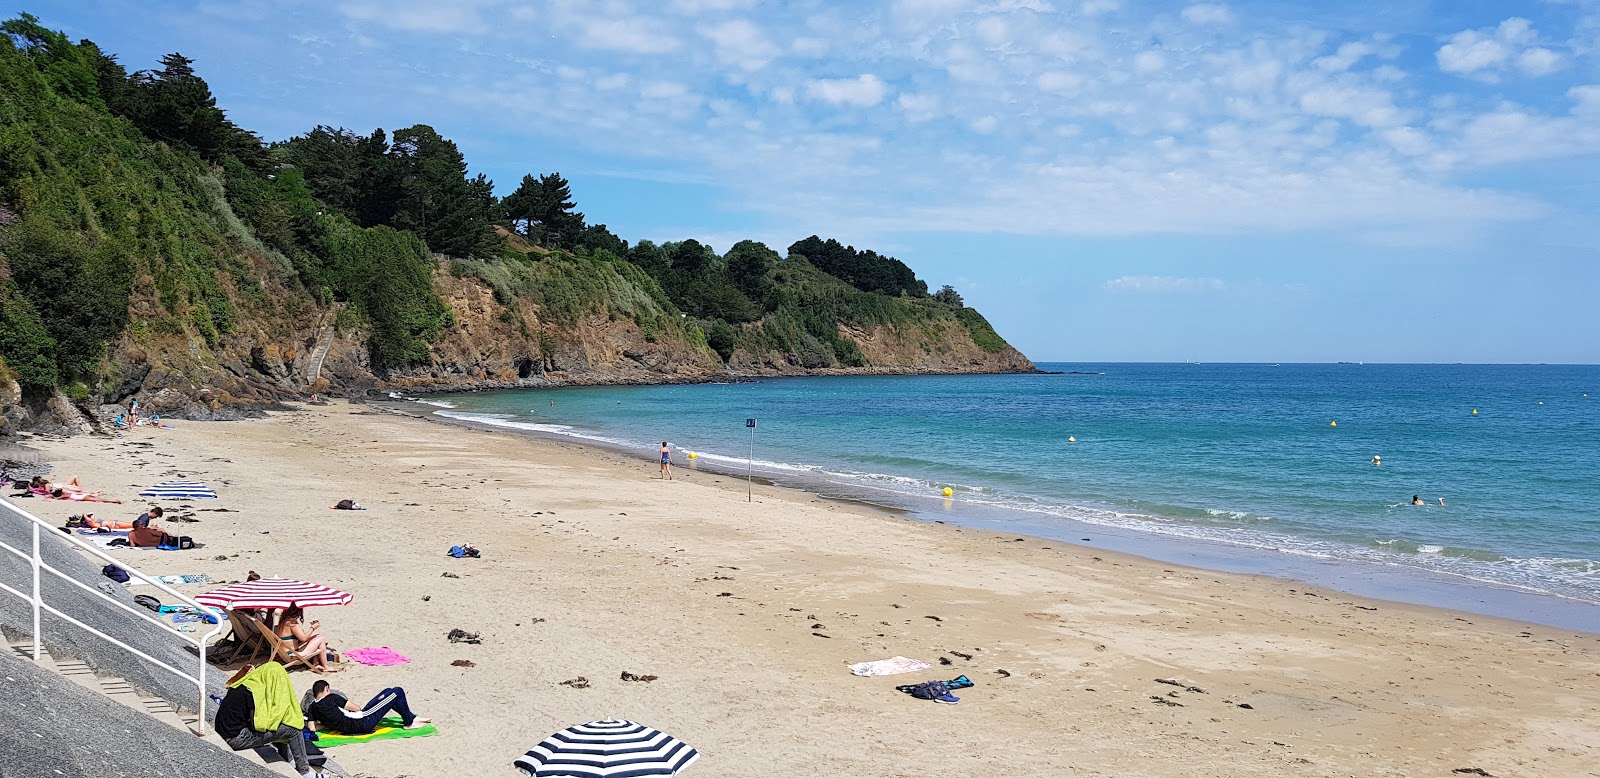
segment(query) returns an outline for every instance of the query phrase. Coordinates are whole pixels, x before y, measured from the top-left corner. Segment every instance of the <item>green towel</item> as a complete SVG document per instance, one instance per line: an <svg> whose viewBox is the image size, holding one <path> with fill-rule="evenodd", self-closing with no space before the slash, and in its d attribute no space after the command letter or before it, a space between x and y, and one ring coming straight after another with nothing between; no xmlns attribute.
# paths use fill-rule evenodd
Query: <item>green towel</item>
<svg viewBox="0 0 1600 778"><path fill-rule="evenodd" d="M253 670L236 684L245 686L251 692L255 705L254 728L257 732L270 732L285 724L296 729L304 728L305 719L296 701L292 684L283 665L276 662L266 662Z"/></svg>
<svg viewBox="0 0 1600 778"><path fill-rule="evenodd" d="M375 740L395 739L428 736L439 733L437 727L431 723L412 729L404 729L401 717L384 717L375 732L362 735L350 735L340 734L329 731L319 731L316 742L320 747L325 748L348 744L369 742Z"/></svg>

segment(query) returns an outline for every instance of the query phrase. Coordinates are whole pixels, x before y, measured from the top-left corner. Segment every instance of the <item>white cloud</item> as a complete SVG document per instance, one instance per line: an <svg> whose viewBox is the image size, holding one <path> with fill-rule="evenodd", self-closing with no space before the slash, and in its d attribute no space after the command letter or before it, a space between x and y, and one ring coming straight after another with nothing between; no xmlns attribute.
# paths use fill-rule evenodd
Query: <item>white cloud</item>
<svg viewBox="0 0 1600 778"><path fill-rule="evenodd" d="M794 54L805 57L820 57L826 55L829 50L828 42L822 38L810 37L800 37L793 40L790 45L790 49Z"/></svg>
<svg viewBox="0 0 1600 778"><path fill-rule="evenodd" d="M1298 102L1306 112L1315 115L1347 119L1359 125L1370 127L1388 127L1402 122L1402 114L1395 106L1389 93L1381 89L1365 87L1327 85L1315 88L1301 95Z"/></svg>
<svg viewBox="0 0 1600 778"><path fill-rule="evenodd" d="M1201 3L1186 7L1181 13L1183 19L1193 24L1200 25L1219 25L1228 23L1233 19L1232 14L1226 5L1214 3Z"/></svg>
<svg viewBox="0 0 1600 778"><path fill-rule="evenodd" d="M774 56L774 48L757 26L749 21L740 19L700 27L699 32L714 43L717 55L723 62L734 65L748 71L758 70L766 66Z"/></svg>
<svg viewBox="0 0 1600 778"><path fill-rule="evenodd" d="M1037 84L1040 89L1046 92L1068 94L1076 93L1084 82L1084 77L1075 73L1059 71L1047 71L1038 75Z"/></svg>
<svg viewBox="0 0 1600 778"><path fill-rule="evenodd" d="M1541 47L1526 49L1518 58L1518 68L1523 72L1532 76L1540 76L1552 73L1561 68L1563 63L1560 55L1549 49Z"/></svg>
<svg viewBox="0 0 1600 778"><path fill-rule="evenodd" d="M700 14L708 12L723 12L749 9L755 5L755 0L672 0L670 7L675 11L686 14Z"/></svg>
<svg viewBox="0 0 1600 778"><path fill-rule="evenodd" d="M1165 57L1159 51L1142 51L1134 56L1133 61L1134 68L1137 73L1146 74L1158 72L1164 69L1166 65Z"/></svg>
<svg viewBox="0 0 1600 778"><path fill-rule="evenodd" d="M1111 13L1117 11L1120 7L1118 0L1086 0L1080 6L1079 11L1082 15L1092 17Z"/></svg>
<svg viewBox="0 0 1600 778"><path fill-rule="evenodd" d="M1562 58L1558 53L1548 48L1537 46L1538 35L1528 20L1512 16L1493 29L1487 28L1457 32L1436 52L1436 59L1442 71L1493 80L1499 72L1513 64L1526 75L1535 76L1547 75L1561 68Z"/></svg>
<svg viewBox="0 0 1600 778"><path fill-rule="evenodd" d="M680 42L676 37L664 30L664 25L651 20L638 17L592 17L580 15L576 19L579 44L585 47L643 54L661 54L679 49Z"/></svg>
<svg viewBox="0 0 1600 778"><path fill-rule="evenodd" d="M1336 53L1316 59L1313 63L1320 69L1330 72L1339 72L1346 71L1366 57L1375 53L1375 47L1371 44L1364 42L1349 42L1340 46Z"/></svg>
<svg viewBox="0 0 1600 778"><path fill-rule="evenodd" d="M970 124L971 129L977 133L986 135L992 133L998 128L999 124L998 118L992 115L987 115L973 120Z"/></svg>
<svg viewBox="0 0 1600 778"><path fill-rule="evenodd" d="M385 3L367 2L352 2L339 5L339 10L346 16L357 21L372 22L388 28L413 32L454 33L482 32L488 28L474 4L468 2L448 4L413 2Z"/></svg>
<svg viewBox="0 0 1600 778"><path fill-rule="evenodd" d="M909 121L916 122L926 121L940 115L940 102L936 96L907 93L902 93L897 97L896 104Z"/></svg>
<svg viewBox="0 0 1600 778"><path fill-rule="evenodd" d="M847 105L857 107L871 107L881 102L888 92L888 86L875 75L868 73L855 78L821 79L812 81L806 85L806 92L812 99L836 105Z"/></svg>
<svg viewBox="0 0 1600 778"><path fill-rule="evenodd" d="M1103 285L1104 290L1116 292L1171 294L1220 293L1228 290L1228 286L1222 279L1199 277L1148 276L1128 275L1106 281Z"/></svg>
<svg viewBox="0 0 1600 778"><path fill-rule="evenodd" d="M1427 134L1413 127L1406 126L1388 128L1381 133L1381 137L1397 151L1408 156L1420 156L1432 150L1433 146Z"/></svg>

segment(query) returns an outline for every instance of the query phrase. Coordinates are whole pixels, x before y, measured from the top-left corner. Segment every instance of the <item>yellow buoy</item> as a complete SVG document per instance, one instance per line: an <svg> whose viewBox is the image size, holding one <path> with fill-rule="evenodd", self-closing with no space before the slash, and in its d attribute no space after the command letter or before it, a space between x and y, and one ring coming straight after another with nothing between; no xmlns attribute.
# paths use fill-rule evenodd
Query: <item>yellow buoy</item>
<svg viewBox="0 0 1600 778"><path fill-rule="evenodd" d="M697 454L693 452L687 454L687 459L693 460L697 458Z"/></svg>
<svg viewBox="0 0 1600 778"><path fill-rule="evenodd" d="M953 494L953 489L949 487L944 487L942 490L942 495L945 497L951 497Z"/></svg>
<svg viewBox="0 0 1600 778"><path fill-rule="evenodd" d="M1477 409L1473 409L1472 411L1472 415L1478 415L1478 411Z"/></svg>
<svg viewBox="0 0 1600 778"><path fill-rule="evenodd" d="M1069 436L1068 441L1070 443L1075 443L1076 441L1075 437L1073 436Z"/></svg>
<svg viewBox="0 0 1600 778"><path fill-rule="evenodd" d="M1335 421L1331 421L1330 423L1330 427L1337 427L1337 422Z"/></svg>

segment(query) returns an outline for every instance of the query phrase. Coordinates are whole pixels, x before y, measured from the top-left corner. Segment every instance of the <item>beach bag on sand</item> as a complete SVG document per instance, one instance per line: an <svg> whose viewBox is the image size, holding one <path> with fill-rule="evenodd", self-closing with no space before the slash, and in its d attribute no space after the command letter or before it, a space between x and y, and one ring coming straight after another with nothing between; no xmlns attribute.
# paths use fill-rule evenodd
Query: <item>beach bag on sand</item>
<svg viewBox="0 0 1600 778"><path fill-rule="evenodd" d="M355 510L355 502L349 499L339 500L334 507L335 509L342 510Z"/></svg>
<svg viewBox="0 0 1600 778"><path fill-rule="evenodd" d="M101 569L104 576L118 583L127 583L130 579L130 575L123 569L113 564L107 564Z"/></svg>
<svg viewBox="0 0 1600 778"><path fill-rule="evenodd" d="M467 557L476 558L480 557L480 552L473 544L463 544L462 545L452 546L448 552L448 555L455 558L460 558Z"/></svg>
<svg viewBox="0 0 1600 778"><path fill-rule="evenodd" d="M162 606L159 600L153 596L144 594L134 596L135 603L151 610L159 613Z"/></svg>
<svg viewBox="0 0 1600 778"><path fill-rule="evenodd" d="M191 537L187 536L174 536L163 534L161 541L158 547L161 550L186 550L194 548L194 543Z"/></svg>

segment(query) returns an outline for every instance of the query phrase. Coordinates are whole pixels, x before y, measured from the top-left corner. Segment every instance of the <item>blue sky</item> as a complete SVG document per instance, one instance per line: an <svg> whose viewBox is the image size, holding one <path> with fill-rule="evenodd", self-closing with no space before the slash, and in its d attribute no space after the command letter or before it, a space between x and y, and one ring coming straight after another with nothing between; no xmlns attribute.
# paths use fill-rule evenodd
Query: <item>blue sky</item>
<svg viewBox="0 0 1600 778"><path fill-rule="evenodd" d="M723 251L737 239L760 239L779 249L813 232L901 257L932 285L953 284L1014 344L1037 360L1600 362L1600 329L1594 312L1600 272L1600 0L1325 2L1156 3L1133 0L896 0L889 2L722 0L185 1L78 0L26 6L48 25L97 42L135 70L174 50L193 58L234 120L272 141L327 123L361 130L432 123L506 193L524 173L558 171L570 179L581 210L629 240L698 238Z"/></svg>

